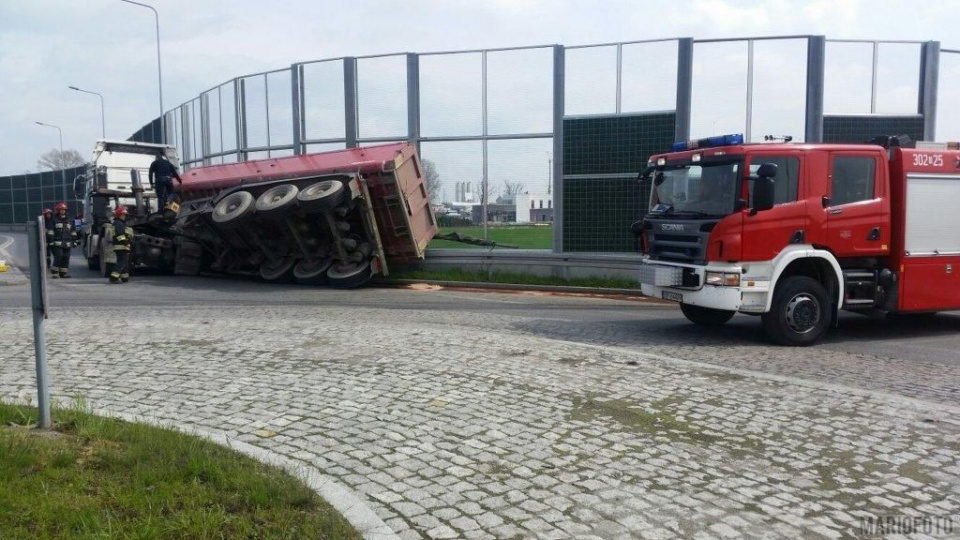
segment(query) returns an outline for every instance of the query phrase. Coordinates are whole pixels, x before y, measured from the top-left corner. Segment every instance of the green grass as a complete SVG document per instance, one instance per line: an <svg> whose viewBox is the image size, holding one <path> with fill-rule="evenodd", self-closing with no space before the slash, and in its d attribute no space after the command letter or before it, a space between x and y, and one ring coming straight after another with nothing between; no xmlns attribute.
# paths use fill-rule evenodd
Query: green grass
<svg viewBox="0 0 960 540"><path fill-rule="evenodd" d="M536 276L495 271L491 273L467 271L455 269L449 270L403 270L391 273L387 280L394 279L428 280L466 282L497 283L527 285L575 286L597 288L640 289L639 281L616 278L604 278L594 277L567 279L549 276Z"/></svg>
<svg viewBox="0 0 960 540"><path fill-rule="evenodd" d="M306 538L323 539L360 538L343 517L292 476L207 441L169 430L94 416L77 408L54 411L55 429L49 433L25 427L34 424L38 415L34 408L0 403L0 537L6 539L101 538L150 539L210 539L233 538L284 539Z"/></svg>
<svg viewBox="0 0 960 540"><path fill-rule="evenodd" d="M530 225L492 225L488 227L491 241L516 246L523 249L551 249L553 242L553 225L540 226ZM480 239L484 238L483 226L474 226L472 227L440 227L439 234L454 232ZM471 248L486 249L485 247L444 240L434 240L429 244L428 248L446 248L467 249Z"/></svg>

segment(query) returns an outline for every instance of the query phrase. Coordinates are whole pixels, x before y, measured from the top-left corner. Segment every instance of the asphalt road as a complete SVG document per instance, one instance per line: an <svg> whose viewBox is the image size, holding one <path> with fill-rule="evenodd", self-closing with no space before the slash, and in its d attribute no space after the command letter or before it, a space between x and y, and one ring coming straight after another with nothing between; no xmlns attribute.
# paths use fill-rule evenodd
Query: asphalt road
<svg viewBox="0 0 960 540"><path fill-rule="evenodd" d="M300 305L342 307L358 306L396 311L424 310L524 317L516 326L532 335L567 341L625 348L681 359L736 367L759 373L838 384L943 403L960 403L960 314L941 314L929 320L897 321L843 313L839 329L832 331L822 344L802 349L772 346L763 335L758 318L739 315L721 329L703 329L689 324L676 308L641 299L590 298L539 293L497 293L462 290L419 290L371 287L353 291L262 283L242 278L135 275L131 284L114 286L87 269L77 249L71 264L72 280L48 280L53 317L58 307L158 306L192 308L222 307L225 311L244 305ZM25 233L0 233L0 258L9 258L28 272ZM29 306L29 286L0 286L0 309Z"/></svg>

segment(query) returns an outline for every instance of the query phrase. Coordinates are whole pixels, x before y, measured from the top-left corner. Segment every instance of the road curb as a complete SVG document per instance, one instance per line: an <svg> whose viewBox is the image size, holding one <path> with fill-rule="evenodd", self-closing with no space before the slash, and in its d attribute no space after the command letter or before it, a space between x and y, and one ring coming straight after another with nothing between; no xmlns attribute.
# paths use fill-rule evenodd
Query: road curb
<svg viewBox="0 0 960 540"><path fill-rule="evenodd" d="M629 289L571 286L537 285L477 282L437 280L401 279L374 280L373 285L384 287L395 287L419 284L425 284L449 287L518 291L531 291L569 293L617 295L650 298L642 294L641 290Z"/></svg>
<svg viewBox="0 0 960 540"><path fill-rule="evenodd" d="M130 422L145 423L164 428L172 429L186 434L197 436L245 455L265 464L278 467L302 481L343 516L365 540L400 540L399 536L355 493L329 476L322 474L313 466L290 458L263 448L231 438L224 434L180 422L148 415L120 412L107 408L91 407L91 413L102 416L117 418Z"/></svg>

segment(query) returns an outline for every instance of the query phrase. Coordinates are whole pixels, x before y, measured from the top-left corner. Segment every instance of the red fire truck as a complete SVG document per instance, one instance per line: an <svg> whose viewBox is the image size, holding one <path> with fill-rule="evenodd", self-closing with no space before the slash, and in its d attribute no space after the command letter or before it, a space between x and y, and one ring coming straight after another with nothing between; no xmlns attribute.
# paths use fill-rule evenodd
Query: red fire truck
<svg viewBox="0 0 960 540"><path fill-rule="evenodd" d="M730 135L673 144L671 153L652 156L642 177L652 183L650 212L635 227L644 256L639 275L644 294L678 302L684 315L697 325L724 325L736 312L760 316L765 330L774 341L787 345L811 345L838 321L838 310L885 312L891 314L923 314L960 309L960 155L956 144L913 143L904 137L883 137L864 145L782 143L744 144L742 136Z"/></svg>

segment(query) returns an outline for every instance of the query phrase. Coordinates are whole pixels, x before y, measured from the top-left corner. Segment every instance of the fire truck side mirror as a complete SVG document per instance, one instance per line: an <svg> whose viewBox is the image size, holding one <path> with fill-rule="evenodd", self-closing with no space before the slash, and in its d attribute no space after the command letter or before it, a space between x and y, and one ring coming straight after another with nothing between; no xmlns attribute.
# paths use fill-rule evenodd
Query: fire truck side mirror
<svg viewBox="0 0 960 540"><path fill-rule="evenodd" d="M777 173L777 165L772 163L764 163L759 167L753 189L753 207L750 215L773 208L775 199L775 187L774 178Z"/></svg>
<svg viewBox="0 0 960 540"><path fill-rule="evenodd" d="M80 200L84 198L86 190L86 185L87 179L85 175L79 175L75 177L74 184L74 189L75 199Z"/></svg>

